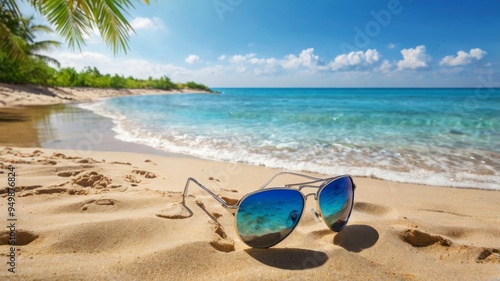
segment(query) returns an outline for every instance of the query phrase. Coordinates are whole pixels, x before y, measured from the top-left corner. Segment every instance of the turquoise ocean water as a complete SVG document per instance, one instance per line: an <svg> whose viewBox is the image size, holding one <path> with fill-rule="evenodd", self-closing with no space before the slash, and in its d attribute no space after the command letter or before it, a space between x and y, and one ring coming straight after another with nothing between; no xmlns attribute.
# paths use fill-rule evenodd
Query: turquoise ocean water
<svg viewBox="0 0 500 281"><path fill-rule="evenodd" d="M118 140L143 144L168 151L188 154L204 158L261 165L286 169L318 172L329 175L348 174L356 176L368 176L388 180L413 183L500 190L500 90L494 89L306 89L245 88L241 89L219 89L223 94L161 95L137 96L114 98L80 106L113 119Z"/></svg>

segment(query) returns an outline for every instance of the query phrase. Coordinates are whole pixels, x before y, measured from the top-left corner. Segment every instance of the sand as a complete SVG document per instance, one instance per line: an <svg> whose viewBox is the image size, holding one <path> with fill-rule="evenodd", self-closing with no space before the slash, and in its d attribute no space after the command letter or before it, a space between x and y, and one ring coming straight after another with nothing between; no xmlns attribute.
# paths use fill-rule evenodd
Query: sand
<svg viewBox="0 0 500 281"><path fill-rule="evenodd" d="M235 231L233 216L208 194L192 184L185 205L180 204L186 179L193 176L220 195L230 199L238 199L262 184L278 170L263 167L187 158L167 157L143 154L108 152L93 152L83 158L79 151L32 148L0 147L0 220L7 225L8 200L6 191L8 167L14 165L16 173L16 273L9 272L7 239L10 231L6 228L0 232L0 279L25 280L196 280L207 279L230 280L434 280L500 280L500 192L405 184L356 177L355 206L347 227L339 233L330 232L324 223L315 220L309 210L315 203L311 196L300 224L286 240L269 249L252 249L242 243ZM281 182L293 182L294 178L286 176Z"/></svg>
<svg viewBox="0 0 500 281"><path fill-rule="evenodd" d="M11 107L59 104L73 102L79 102L95 100L99 98L113 97L133 95L150 94L206 93L205 91L188 89L176 90L141 89L105 89L78 87L46 87L31 85L16 85L0 83L0 107Z"/></svg>

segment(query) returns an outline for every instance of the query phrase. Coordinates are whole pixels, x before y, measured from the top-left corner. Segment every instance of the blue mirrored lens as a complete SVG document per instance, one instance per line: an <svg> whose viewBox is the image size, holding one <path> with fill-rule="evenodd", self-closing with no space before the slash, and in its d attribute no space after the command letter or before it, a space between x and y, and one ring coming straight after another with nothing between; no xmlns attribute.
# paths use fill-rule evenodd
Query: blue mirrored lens
<svg viewBox="0 0 500 281"><path fill-rule="evenodd" d="M276 189L274 190L264 190L260 192L252 194L244 198L240 204L236 216L236 224L237 230L242 240L249 246L259 248L265 248L270 247L280 242L290 234L297 224L302 214L304 205L304 199L301 193L297 190L283 189Z"/></svg>
<svg viewBox="0 0 500 281"><path fill-rule="evenodd" d="M321 189L319 196L319 207L326 223L330 229L337 232L341 230L346 224L349 218L352 207L353 195L352 180L348 177L343 177L333 181Z"/></svg>

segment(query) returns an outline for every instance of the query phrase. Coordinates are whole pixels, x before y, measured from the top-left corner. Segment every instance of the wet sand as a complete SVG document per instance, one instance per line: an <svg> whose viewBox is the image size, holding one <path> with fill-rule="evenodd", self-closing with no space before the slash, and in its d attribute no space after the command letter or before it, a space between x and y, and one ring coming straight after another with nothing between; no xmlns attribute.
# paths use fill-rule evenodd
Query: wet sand
<svg viewBox="0 0 500 281"><path fill-rule="evenodd" d="M112 120L94 113L88 110L80 108L75 104L62 104L58 105L35 106L11 108L0 108L0 145L7 146L53 148L77 151L82 157L94 151L121 151L168 156L190 157L190 156L163 151L144 145L120 141L114 138L115 133L112 129L114 125Z"/></svg>

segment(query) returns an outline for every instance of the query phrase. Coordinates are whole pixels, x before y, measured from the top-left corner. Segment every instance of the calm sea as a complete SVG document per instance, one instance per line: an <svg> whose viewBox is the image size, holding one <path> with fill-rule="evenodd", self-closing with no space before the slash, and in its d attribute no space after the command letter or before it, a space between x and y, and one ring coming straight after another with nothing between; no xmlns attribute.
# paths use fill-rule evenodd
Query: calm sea
<svg viewBox="0 0 500 281"><path fill-rule="evenodd" d="M223 94L157 95L114 98L80 106L103 115L113 118L118 140L139 143L171 152L183 153L205 158L247 163L291 170L312 171L330 175L347 174L372 177L401 182L500 190L500 89L378 89L244 88L240 89L219 89Z"/></svg>

